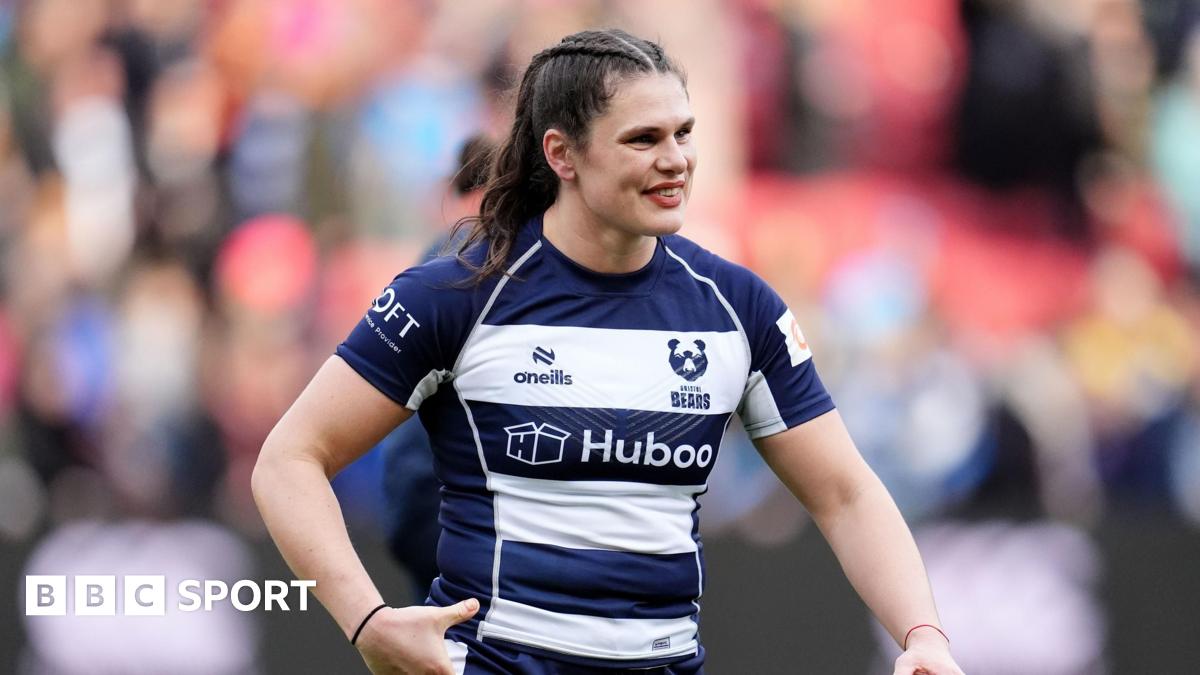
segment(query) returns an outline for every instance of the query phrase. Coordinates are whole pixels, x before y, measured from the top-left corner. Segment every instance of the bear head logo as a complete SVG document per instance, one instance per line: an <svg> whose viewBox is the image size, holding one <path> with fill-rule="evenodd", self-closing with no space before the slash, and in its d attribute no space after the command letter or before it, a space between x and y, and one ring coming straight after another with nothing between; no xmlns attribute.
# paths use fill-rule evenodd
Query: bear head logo
<svg viewBox="0 0 1200 675"><path fill-rule="evenodd" d="M670 350L669 360L674 372L689 382L697 380L706 372L708 361L704 351L706 347L704 341L699 339L684 341L672 339L667 343Z"/></svg>

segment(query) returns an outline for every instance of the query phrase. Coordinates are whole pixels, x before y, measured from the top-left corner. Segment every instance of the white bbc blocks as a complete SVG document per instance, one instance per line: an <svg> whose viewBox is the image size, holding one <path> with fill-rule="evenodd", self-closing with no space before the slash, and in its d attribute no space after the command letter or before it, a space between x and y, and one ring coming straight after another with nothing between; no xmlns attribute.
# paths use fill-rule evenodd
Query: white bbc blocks
<svg viewBox="0 0 1200 675"><path fill-rule="evenodd" d="M74 581L75 615L94 616L104 615L111 616L116 614L116 577L109 575L76 575Z"/></svg>
<svg viewBox="0 0 1200 675"><path fill-rule="evenodd" d="M118 612L118 602L117 577L113 575L75 575L72 580L74 604L72 613L77 616L115 616ZM123 600L122 614L136 616L164 616L166 607L166 586L165 575L129 575L122 578ZM26 616L62 616L68 613L68 577L64 575L31 575L26 577Z"/></svg>
<svg viewBox="0 0 1200 675"><path fill-rule="evenodd" d="M65 616L67 607L66 586L66 577L51 575L28 575L26 579L26 616Z"/></svg>
<svg viewBox="0 0 1200 675"><path fill-rule="evenodd" d="M165 616L168 601L166 578L162 575L127 575L119 578L113 575L28 575L25 582L26 616L65 616L69 611L76 616ZM308 593L317 583L312 580L267 580L261 583L255 580L239 580L231 586L224 581L185 579L176 586L177 608L181 612L212 611L216 604L226 600L238 611L245 612L259 609L289 611L288 596L293 589L299 591L297 610L308 610Z"/></svg>
<svg viewBox="0 0 1200 675"><path fill-rule="evenodd" d="M151 575L130 575L124 577L124 614L136 616L164 616L166 604L166 589L165 576ZM75 583L78 585L78 576Z"/></svg>

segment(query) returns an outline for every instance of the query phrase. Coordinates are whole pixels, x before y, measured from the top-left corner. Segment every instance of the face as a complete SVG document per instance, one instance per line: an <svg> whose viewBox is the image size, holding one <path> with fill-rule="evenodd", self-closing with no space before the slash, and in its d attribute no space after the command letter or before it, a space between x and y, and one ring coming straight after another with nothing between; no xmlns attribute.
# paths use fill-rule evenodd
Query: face
<svg viewBox="0 0 1200 675"><path fill-rule="evenodd" d="M586 146L573 150L574 182L585 210L594 226L633 236L660 236L675 233L682 225L697 159L691 136L694 119L686 93L680 80L673 74L655 74L626 80L620 84L605 113L593 119Z"/></svg>

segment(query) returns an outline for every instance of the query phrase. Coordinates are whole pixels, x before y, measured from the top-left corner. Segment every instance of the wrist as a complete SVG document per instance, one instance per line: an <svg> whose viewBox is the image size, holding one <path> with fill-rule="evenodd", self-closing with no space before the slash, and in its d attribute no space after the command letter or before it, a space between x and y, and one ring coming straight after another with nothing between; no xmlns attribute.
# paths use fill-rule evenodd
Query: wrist
<svg viewBox="0 0 1200 675"><path fill-rule="evenodd" d="M352 634L348 636L351 644L357 646L359 639L370 621L381 611L388 608L387 603L382 602L377 604L364 613L361 619L357 624Z"/></svg>
<svg viewBox="0 0 1200 675"><path fill-rule="evenodd" d="M352 639L355 632L360 626L364 618L376 607L385 603L380 593L376 592L371 594L364 594L360 597L342 600L338 612L334 617L343 634L348 641Z"/></svg>
<svg viewBox="0 0 1200 675"><path fill-rule="evenodd" d="M915 645L948 647L949 643L949 639L945 632L938 626L931 624L919 624L909 629L906 634L901 646L906 651Z"/></svg>

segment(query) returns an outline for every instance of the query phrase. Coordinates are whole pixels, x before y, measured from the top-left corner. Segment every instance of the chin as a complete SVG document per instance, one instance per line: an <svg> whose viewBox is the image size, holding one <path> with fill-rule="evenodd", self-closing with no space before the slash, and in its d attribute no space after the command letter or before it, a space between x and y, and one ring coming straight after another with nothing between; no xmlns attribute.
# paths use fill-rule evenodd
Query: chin
<svg viewBox="0 0 1200 675"><path fill-rule="evenodd" d="M656 217L644 220L639 224L640 233L646 236L654 236L654 237L671 235L676 233L682 228L684 221L683 213L681 209L676 213L660 214Z"/></svg>

